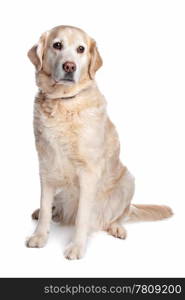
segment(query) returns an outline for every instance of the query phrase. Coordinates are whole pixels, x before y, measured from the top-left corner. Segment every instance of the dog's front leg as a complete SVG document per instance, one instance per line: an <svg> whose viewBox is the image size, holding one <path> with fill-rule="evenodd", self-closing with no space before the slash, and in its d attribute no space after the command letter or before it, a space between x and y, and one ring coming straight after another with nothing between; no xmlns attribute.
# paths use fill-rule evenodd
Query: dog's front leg
<svg viewBox="0 0 185 300"><path fill-rule="evenodd" d="M85 250L89 228L90 223L91 215L92 204L96 196L97 189L98 179L97 173L93 171L89 172L82 170L79 175L80 189L80 196L77 214L76 220L76 224L75 233L73 241L69 244L65 251L65 257L68 259L80 259L83 255Z"/></svg>
<svg viewBox="0 0 185 300"><path fill-rule="evenodd" d="M54 188L47 183L46 181L42 180L41 181L41 197L40 210L38 223L36 229L34 233L27 241L27 246L30 247L35 247L39 248L44 246L46 244L48 237L50 226L51 219L52 215L52 205L54 193Z"/></svg>

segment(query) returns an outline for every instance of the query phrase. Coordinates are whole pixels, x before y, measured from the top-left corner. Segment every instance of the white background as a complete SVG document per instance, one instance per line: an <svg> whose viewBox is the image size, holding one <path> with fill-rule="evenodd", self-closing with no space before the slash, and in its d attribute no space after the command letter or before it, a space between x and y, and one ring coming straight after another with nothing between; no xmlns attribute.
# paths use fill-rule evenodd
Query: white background
<svg viewBox="0 0 185 300"><path fill-rule="evenodd" d="M184 246L185 192L185 72L185 2L176 0L172 1L157 0L153 1L96 0L90 1L85 0L15 1L1 1L0 14L1 27L0 66L1 85L0 90L0 135L1 139L0 172L1 177L0 238L0 276L33 276L85 277L106 276L132 277L165 276L185 276ZM68 261L63 256L63 251L73 232L73 228L63 227L53 225L47 246L42 249L27 249L24 244L25 238L31 234L35 227L35 222L31 221L30 215L39 205L39 196L40 192L37 155L35 150L32 123L33 100L37 89L34 82L34 69L27 57L27 51L38 39L42 32L60 24L67 24L81 27L96 39L105 65L97 72L97 81L108 102L108 111L111 118L116 125L121 141L121 159L136 177L136 191L133 202L138 203L170 204L174 211L174 217L166 221L127 225L128 237L125 241L116 239L102 232L97 233L90 237L85 258L78 261Z"/></svg>

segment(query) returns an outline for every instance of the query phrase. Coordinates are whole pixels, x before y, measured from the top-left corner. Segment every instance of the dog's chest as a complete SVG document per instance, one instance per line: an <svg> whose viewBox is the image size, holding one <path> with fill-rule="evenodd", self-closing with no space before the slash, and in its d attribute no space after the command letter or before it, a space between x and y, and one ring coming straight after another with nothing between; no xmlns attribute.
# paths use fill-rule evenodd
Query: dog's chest
<svg viewBox="0 0 185 300"><path fill-rule="evenodd" d="M36 143L37 150L38 152L40 165L43 172L47 173L47 176L53 177L54 180L63 179L69 180L69 176L73 181L73 177L75 176L75 169L78 162L80 158L79 151L79 137L81 129L81 124L80 119L78 114L71 111L65 109L56 103L53 105L42 106L36 103L35 105L34 122L34 128Z"/></svg>

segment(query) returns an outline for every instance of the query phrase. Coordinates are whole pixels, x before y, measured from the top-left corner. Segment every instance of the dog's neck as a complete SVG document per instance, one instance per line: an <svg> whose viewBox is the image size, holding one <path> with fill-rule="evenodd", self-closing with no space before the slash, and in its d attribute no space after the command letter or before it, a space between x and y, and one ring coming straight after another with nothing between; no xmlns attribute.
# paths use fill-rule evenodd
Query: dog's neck
<svg viewBox="0 0 185 300"><path fill-rule="evenodd" d="M89 80L89 78L88 78L77 84L76 84L69 86L61 84L56 84L49 74L43 71L36 75L36 81L38 86L41 93L45 95L46 98L51 99L55 99L68 100L76 98L79 95L85 91L89 88L96 85L94 81L95 80Z"/></svg>

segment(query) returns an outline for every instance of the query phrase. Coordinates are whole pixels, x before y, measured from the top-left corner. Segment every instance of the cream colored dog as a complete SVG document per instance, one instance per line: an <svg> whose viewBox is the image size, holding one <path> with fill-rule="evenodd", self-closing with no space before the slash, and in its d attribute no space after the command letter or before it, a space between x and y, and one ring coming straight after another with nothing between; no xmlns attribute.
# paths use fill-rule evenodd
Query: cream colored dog
<svg viewBox="0 0 185 300"><path fill-rule="evenodd" d="M38 224L34 233L27 241L27 247L43 247L48 239L51 219L67 224L75 224L75 234L73 240L65 251L65 257L69 259L77 259L82 257L85 249L88 234L90 230L104 230L116 237L124 239L127 231L121 226L122 221L157 220L169 217L173 213L168 206L146 205L130 205L134 192L134 179L125 166L119 160L120 145L118 136L115 128L107 115L106 108L106 102L99 90L94 79L95 73L102 66L102 61L94 40L89 37L85 32L77 28L69 26L58 26L49 31L42 34L38 43L29 50L28 55L31 61L36 66L36 80L39 91L35 99L34 116L34 129L40 169L41 193L40 210L36 210L32 215L33 219L38 219Z"/></svg>

